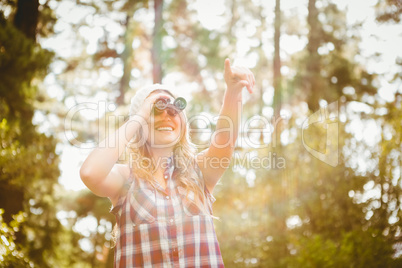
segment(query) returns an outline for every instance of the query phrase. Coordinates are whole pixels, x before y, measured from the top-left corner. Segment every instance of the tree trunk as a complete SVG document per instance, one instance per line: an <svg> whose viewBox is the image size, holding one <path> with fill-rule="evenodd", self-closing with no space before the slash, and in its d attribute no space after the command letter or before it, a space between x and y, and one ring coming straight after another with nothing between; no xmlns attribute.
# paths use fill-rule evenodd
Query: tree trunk
<svg viewBox="0 0 402 268"><path fill-rule="evenodd" d="M305 87L307 94L307 100L308 106L311 111L317 111L319 108L319 101L321 97L320 90L320 84L321 80L320 73L320 57L318 53L318 49L320 45L320 35L321 31L320 24L318 18L318 11L316 7L316 0L309 0L308 5L308 16L307 21L310 29L309 32L307 48L308 52L307 65L306 67L307 71L307 76L305 79Z"/></svg>
<svg viewBox="0 0 402 268"><path fill-rule="evenodd" d="M153 34L152 58L153 68L153 82L156 83L161 83L163 75L162 72L161 62L162 40L162 30L163 20L162 16L163 6L163 0L154 0L155 22Z"/></svg>
<svg viewBox="0 0 402 268"><path fill-rule="evenodd" d="M131 62L133 50L132 48L133 36L133 29L132 25L133 23L131 20L133 14L131 13L126 15L126 30L124 38L125 38L125 48L122 54L121 55L121 59L123 63L123 75L120 81L119 90L120 94L116 101L117 104L120 105L124 104L124 99L125 93L129 87L129 83L131 78Z"/></svg>
<svg viewBox="0 0 402 268"><path fill-rule="evenodd" d="M14 26L26 35L26 37L36 42L36 34L39 12L39 0L18 0L17 3L17 10L14 19Z"/></svg>
<svg viewBox="0 0 402 268"><path fill-rule="evenodd" d="M280 40L281 30L280 32L281 24L281 17L280 0L276 0L275 13L274 30L275 28L274 37L274 48L273 71L273 78L274 94L273 105L274 113L273 113L275 121L276 122L274 126L274 130L271 136L272 144L273 147L281 146L280 140L280 136L282 131L281 128L283 124L279 119L280 115L282 99L282 84L281 69L280 46Z"/></svg>
<svg viewBox="0 0 402 268"><path fill-rule="evenodd" d="M276 0L275 13L275 19L274 26L275 30L274 37L274 48L275 50L274 55L273 66L274 66L273 70L274 100L273 105L274 110L274 114L277 118L280 116L281 104L282 100L281 96L282 94L281 79L282 81L281 73L281 69L280 46L280 35L281 19L280 0Z"/></svg>

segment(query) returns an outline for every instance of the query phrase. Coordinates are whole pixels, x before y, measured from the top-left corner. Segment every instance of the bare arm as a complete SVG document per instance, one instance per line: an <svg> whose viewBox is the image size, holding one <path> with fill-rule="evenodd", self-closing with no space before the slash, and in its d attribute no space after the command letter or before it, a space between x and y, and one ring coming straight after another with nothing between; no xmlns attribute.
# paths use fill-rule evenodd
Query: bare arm
<svg viewBox="0 0 402 268"><path fill-rule="evenodd" d="M205 180L206 186L210 192L212 192L216 184L229 165L235 146L238 135L239 122L241 118L239 118L240 112L242 105L242 90L245 86L251 94L255 81L253 74L246 68L240 67L231 67L229 59L225 59L225 81L227 85L221 110L218 119L216 129L212 137L211 145L206 149L197 155L197 162L203 174Z"/></svg>
<svg viewBox="0 0 402 268"><path fill-rule="evenodd" d="M148 126L151 110L156 99L161 96L168 96L163 93L158 93L150 96L145 99L138 113L133 116L114 133L101 142L96 149L92 151L84 162L80 170L80 176L85 185L96 195L110 198L114 205L122 187L129 176L130 172L129 166L116 163L127 145L139 128L143 128L144 137L141 137L145 142L148 134Z"/></svg>
<svg viewBox="0 0 402 268"><path fill-rule="evenodd" d="M140 115L136 115L122 125L116 132L109 136L104 140L92 151L84 162L80 170L80 176L85 185L96 195L105 197L109 197L113 200L116 195L118 194L129 174L129 169L127 165L122 165L116 164L120 156L124 151L129 141L138 130L142 124L146 127L146 121Z"/></svg>

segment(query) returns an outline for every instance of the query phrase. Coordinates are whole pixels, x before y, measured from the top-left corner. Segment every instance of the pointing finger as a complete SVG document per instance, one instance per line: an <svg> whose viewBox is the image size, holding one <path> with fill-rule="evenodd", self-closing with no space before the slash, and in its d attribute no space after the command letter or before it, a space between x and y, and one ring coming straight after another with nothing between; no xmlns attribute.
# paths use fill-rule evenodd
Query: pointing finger
<svg viewBox="0 0 402 268"><path fill-rule="evenodd" d="M228 74L232 74L232 70L231 68L230 61L227 57L225 60L225 70Z"/></svg>

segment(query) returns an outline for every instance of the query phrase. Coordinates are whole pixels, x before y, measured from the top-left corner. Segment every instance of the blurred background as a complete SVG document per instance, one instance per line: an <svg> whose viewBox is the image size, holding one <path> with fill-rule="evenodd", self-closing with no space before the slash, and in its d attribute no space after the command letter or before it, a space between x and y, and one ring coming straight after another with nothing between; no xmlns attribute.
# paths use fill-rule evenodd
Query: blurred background
<svg viewBox="0 0 402 268"><path fill-rule="evenodd" d="M242 128L232 163L215 189L215 227L226 267L402 267L401 201L402 73L402 31L401 22L402 2L398 0L264 0L156 0L152 1L52 0L0 0L0 267L113 267L113 255L110 233L115 222L114 216L109 213L110 200L93 195L79 179L79 168L90 151L106 136L126 120L130 98L141 87L158 81L171 85L189 102L186 111L189 118L199 115L209 120L191 120L192 138L200 150L207 147L224 95L223 64L227 56L235 64L249 67L256 77L254 94L243 93Z"/></svg>

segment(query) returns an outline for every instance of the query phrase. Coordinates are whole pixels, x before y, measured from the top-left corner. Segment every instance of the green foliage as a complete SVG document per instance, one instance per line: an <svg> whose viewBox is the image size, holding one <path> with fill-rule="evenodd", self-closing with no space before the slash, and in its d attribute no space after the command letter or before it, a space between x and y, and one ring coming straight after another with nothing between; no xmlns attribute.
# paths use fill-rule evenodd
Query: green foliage
<svg viewBox="0 0 402 268"><path fill-rule="evenodd" d="M42 49L24 36L22 33L15 28L3 17L2 13L0 13L0 45L1 49L0 58L0 70L1 74L0 89L1 103L2 108L1 113L4 117L9 116L15 120L22 118L22 126L29 125L33 114L33 109L32 104L36 96L37 86L33 79L35 77L42 77L46 74L48 66L54 54Z"/></svg>
<svg viewBox="0 0 402 268"><path fill-rule="evenodd" d="M356 230L349 232L341 232L336 239L327 239L319 235L315 235L309 238L305 238L295 241L295 258L289 258L289 267L374 267L392 267L393 260L390 257L393 251L392 247L377 231L373 230L362 231Z"/></svg>
<svg viewBox="0 0 402 268"><path fill-rule="evenodd" d="M34 111L33 103L36 97L37 87L37 79L41 79L46 73L53 54L29 40L9 23L0 12L0 77L0 98L1 108L0 135L1 139L0 172L0 203L4 212L1 222L6 225L15 225L14 215L23 215L24 221L19 221L19 225L13 229L14 233L5 238L14 240L15 248L22 254L12 255L15 259L7 259L11 262L19 260L42 267L52 267L51 263L55 261L53 254L53 249L58 243L57 233L60 229L60 224L56 217L55 205L56 199L53 193L53 188L57 181L59 175L58 164L58 158L55 153L56 139L37 132L32 122ZM11 255L7 253L7 258Z"/></svg>
<svg viewBox="0 0 402 268"><path fill-rule="evenodd" d="M349 37L345 14L329 1L317 1L316 10L310 9L313 14L310 20L309 45L288 64L297 74L293 77L285 77L284 88L291 97L284 100L299 105L301 101L306 101L311 111L316 112L321 106L319 101L324 100L328 103L338 100L340 114L353 105L351 101L362 102L378 112L364 115L367 120L376 120L383 131L381 142L372 147L357 139L350 131L352 124L348 117L353 115L343 112L343 122L338 118L338 135L329 132L326 124L316 124L304 130L305 145L319 152L325 152L327 145L326 137L337 137L339 158L337 167L330 166L313 157L302 144L300 122L311 114L294 112L282 131L293 134L290 141L279 146L272 145L264 150L238 146L238 154L252 153L258 158L274 153L285 158L287 168L253 168L249 166L228 170L215 190L216 201L214 212L221 220L215 223L225 263L231 267L397 267L401 259L395 257L395 247L400 241L400 208L401 186L399 173L400 159L400 125L401 98L397 94L395 102L386 105L387 117L375 115L385 106L367 101L368 96L375 96L377 74L370 74L361 66L352 60L359 52L357 48L359 40L356 36ZM366 200L362 197L372 179L381 190L381 196ZM198 93L195 97L201 107L194 107L194 111L210 110L210 96ZM362 174L354 163L363 156L368 154L369 170ZM249 106L245 106L243 112L246 120L257 112L256 101ZM256 69L256 79L264 75L261 70ZM354 93L344 93L345 88L352 88ZM259 112L263 110L265 103L260 102ZM246 17L250 13L255 14L248 10L242 16ZM296 220L296 224L292 225L290 220ZM234 5L242 2L235 0ZM360 119L364 122L363 113ZM260 56L259 61L265 60Z"/></svg>
<svg viewBox="0 0 402 268"><path fill-rule="evenodd" d="M366 203L360 203L350 195L350 191L359 192L370 179L357 175L354 170L346 166L349 157L342 153L339 158L339 164L335 167L330 166L311 156L300 143L300 135L290 143L275 152L286 159L286 169L255 169L256 176L254 182L248 185L252 169L249 168L240 173L230 169L222 179L222 185L217 187L215 208L214 213L222 219L215 222L225 263L231 267L396 267L400 259L394 259L394 234L385 235L382 228L371 228L376 221L366 219ZM309 147L318 148L324 143L326 135L321 128L313 128L308 134L311 140ZM343 131L348 123L339 123L339 136L340 148L353 137ZM269 154L269 150L258 149L260 157ZM381 214L386 221L391 214ZM296 218L300 220L292 224L289 220ZM384 209L390 213L394 213L395 209ZM386 224L389 228L394 225Z"/></svg>
<svg viewBox="0 0 402 268"><path fill-rule="evenodd" d="M25 248L22 244L15 243L16 237L16 232L18 232L21 224L26 220L22 211L17 215L13 216L14 219L9 223L4 222L2 215L4 212L4 210L0 208L0 240L1 238L0 247L0 267L32 267L33 265L25 255Z"/></svg>

